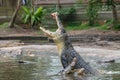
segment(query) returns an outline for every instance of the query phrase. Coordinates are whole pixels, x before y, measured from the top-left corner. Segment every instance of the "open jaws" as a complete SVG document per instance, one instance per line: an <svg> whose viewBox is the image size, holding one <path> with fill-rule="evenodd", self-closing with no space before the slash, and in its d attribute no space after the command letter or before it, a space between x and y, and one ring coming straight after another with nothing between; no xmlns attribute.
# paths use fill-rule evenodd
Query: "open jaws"
<svg viewBox="0 0 120 80"><path fill-rule="evenodd" d="M55 32L49 31L51 30L46 30L45 28L41 27L39 28L50 37L53 38L60 36L62 32L62 30L64 30L63 26L59 18L59 14L60 13L56 12L51 14L53 17L53 19L55 19L57 23L58 28Z"/></svg>

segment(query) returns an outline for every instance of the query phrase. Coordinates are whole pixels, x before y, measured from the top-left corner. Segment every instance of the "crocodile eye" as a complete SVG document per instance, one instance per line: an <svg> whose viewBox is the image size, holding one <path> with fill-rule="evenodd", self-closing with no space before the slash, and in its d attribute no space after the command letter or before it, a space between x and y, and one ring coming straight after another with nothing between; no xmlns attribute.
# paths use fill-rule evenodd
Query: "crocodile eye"
<svg viewBox="0 0 120 80"><path fill-rule="evenodd" d="M64 30L62 30L62 33L66 33L66 31Z"/></svg>

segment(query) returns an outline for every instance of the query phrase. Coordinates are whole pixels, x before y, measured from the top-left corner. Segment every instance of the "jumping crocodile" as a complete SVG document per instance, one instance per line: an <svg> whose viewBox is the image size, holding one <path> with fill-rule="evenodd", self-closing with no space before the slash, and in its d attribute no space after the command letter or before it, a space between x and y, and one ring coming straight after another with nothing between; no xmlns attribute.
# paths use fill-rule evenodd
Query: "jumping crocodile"
<svg viewBox="0 0 120 80"><path fill-rule="evenodd" d="M95 76L96 72L94 69L92 69L90 65L86 62L85 61L76 51L73 47L71 42L66 31L63 26L63 25L60 20L59 17L59 13L57 12L54 13L52 13L53 19L55 19L57 23L58 29L54 32L49 31L51 30L46 30L45 28L41 27L40 28L43 32L47 34L50 38L52 38L56 45L57 45L58 51L62 65L65 70L67 68L72 64L70 63L75 64L72 66L73 67L69 69L73 70L80 70L78 69L82 70L81 69L85 71L81 71L87 74L94 74ZM71 63L74 61L73 60L75 61L75 63ZM73 59L75 59L77 60L75 60Z"/></svg>

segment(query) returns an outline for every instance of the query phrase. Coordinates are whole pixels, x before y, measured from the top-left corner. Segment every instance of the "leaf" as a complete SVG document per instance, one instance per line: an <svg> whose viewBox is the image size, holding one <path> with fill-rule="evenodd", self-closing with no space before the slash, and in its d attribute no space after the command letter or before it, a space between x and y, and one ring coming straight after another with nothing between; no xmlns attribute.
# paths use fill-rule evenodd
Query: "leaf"
<svg viewBox="0 0 120 80"><path fill-rule="evenodd" d="M33 26L36 21L35 16L32 16L31 19L31 23Z"/></svg>
<svg viewBox="0 0 120 80"><path fill-rule="evenodd" d="M25 13L29 14L30 13L30 9L28 7L24 6L21 8L23 9Z"/></svg>
<svg viewBox="0 0 120 80"><path fill-rule="evenodd" d="M24 19L23 18L24 23L27 23L29 21L30 17L30 15L26 15Z"/></svg>
<svg viewBox="0 0 120 80"><path fill-rule="evenodd" d="M36 10L35 15L36 16L42 16L43 9L44 8L40 7Z"/></svg>
<svg viewBox="0 0 120 80"><path fill-rule="evenodd" d="M39 22L41 19L40 17L36 17L36 18Z"/></svg>

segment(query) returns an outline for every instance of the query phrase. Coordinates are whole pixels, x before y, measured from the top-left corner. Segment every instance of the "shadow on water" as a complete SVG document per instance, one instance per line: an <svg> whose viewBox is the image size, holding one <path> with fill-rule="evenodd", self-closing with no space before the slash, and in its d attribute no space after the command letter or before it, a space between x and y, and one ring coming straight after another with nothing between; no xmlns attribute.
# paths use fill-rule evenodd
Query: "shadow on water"
<svg viewBox="0 0 120 80"><path fill-rule="evenodd" d="M44 53L39 53L44 55L37 55L33 57L28 56L24 56L23 59L25 62L26 63L21 63L21 64L17 62L17 60L5 62L0 62L0 80L120 80L120 71L119 73L120 69L120 63L104 64L98 64L94 61L100 58L91 57L87 56L82 56L86 59L85 60L89 61L91 66L97 69L101 69L106 71L107 73L105 75L95 76L84 76L80 77L82 76L77 77L79 76L68 75L70 76L66 75L62 76L58 75L55 74L57 73L62 69L59 59L60 58L56 55Z"/></svg>

